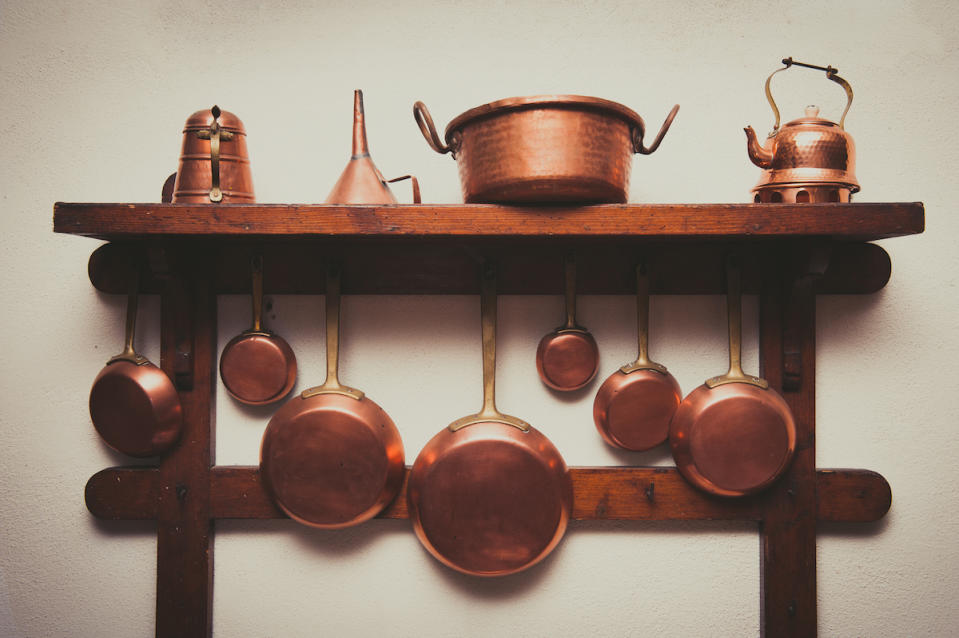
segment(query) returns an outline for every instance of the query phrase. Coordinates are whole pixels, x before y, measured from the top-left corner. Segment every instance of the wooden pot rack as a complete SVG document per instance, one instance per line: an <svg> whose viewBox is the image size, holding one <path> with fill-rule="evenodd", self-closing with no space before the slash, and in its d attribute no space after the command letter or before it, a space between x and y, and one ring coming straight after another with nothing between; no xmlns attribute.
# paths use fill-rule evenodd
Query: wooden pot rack
<svg viewBox="0 0 959 638"><path fill-rule="evenodd" d="M217 467L214 460L212 408L216 377L216 294L250 293L249 259L256 251L268 262L263 289L274 294L323 294L325 259L341 261L344 294L478 294L480 261L491 258L498 265L500 294L563 294L562 257L572 249L577 253L578 294L634 294L633 268L640 254L648 262L653 294L723 294L725 255L735 251L742 264L744 292L760 295L760 373L783 394L797 419L797 452L788 473L767 492L740 500L718 499L693 490L672 467L572 467L575 520L756 520L761 538L761 625L765 637L816 635L816 529L818 521L867 522L879 520L891 506L891 488L881 475L867 470L815 469L815 295L875 293L887 283L892 268L887 253L870 240L921 233L925 227L922 203L867 204L796 204L610 205L579 207L509 207L485 205L408 205L386 206L113 204L56 203L53 231L109 240L91 255L88 272L94 286L105 293L125 294L131 253L142 259L141 291L161 294L161 366L176 382L186 419L180 444L153 467L109 468L96 473L86 484L86 505L95 517L113 520L154 520L158 523L156 636L183 638L212 634L213 532L215 519L282 519L260 484L257 467ZM405 489L380 517L407 518Z"/></svg>

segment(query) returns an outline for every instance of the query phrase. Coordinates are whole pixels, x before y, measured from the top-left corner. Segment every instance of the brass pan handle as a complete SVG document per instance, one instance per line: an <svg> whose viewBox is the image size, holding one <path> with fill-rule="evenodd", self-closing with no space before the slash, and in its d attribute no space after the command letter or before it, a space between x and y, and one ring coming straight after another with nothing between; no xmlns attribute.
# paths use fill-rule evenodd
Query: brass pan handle
<svg viewBox="0 0 959 638"><path fill-rule="evenodd" d="M408 179L411 179L412 189L413 204L421 204L421 194L419 184L417 178L412 175L404 175L399 177L388 180L387 183L393 183Z"/></svg>
<svg viewBox="0 0 959 638"><path fill-rule="evenodd" d="M847 103L845 108L839 121L839 126L844 129L844 121L853 100L853 92L849 83L838 75L838 69L831 66L824 67L796 61L790 57L781 60L785 67L773 71L768 77L765 83L765 91L767 99L773 111L775 119L773 130L770 136L774 135L778 131L780 124L780 113L771 93L770 84L772 77L778 73L788 69L793 66L798 66L811 69L825 71L827 79L837 83L843 88L847 96Z"/></svg>
<svg viewBox="0 0 959 638"><path fill-rule="evenodd" d="M213 116L213 121L208 129L197 131L196 135L201 139L209 139L211 151L211 173L212 180L209 194L209 198L211 202L217 203L222 201L223 195L220 185L220 172L219 168L220 160L220 141L228 141L233 139L233 133L229 131L223 131L218 121L221 111L216 104L210 109Z"/></svg>
<svg viewBox="0 0 959 638"><path fill-rule="evenodd" d="M439 137L432 118L425 104L421 101L417 101L413 107L414 118L429 146L438 153L443 154L451 152L451 148L444 144L443 140Z"/></svg>
<svg viewBox="0 0 959 638"><path fill-rule="evenodd" d="M646 155L653 153L659 146L664 136L670 127L680 107L677 103L671 110L654 141L648 148L643 145L643 138L645 134L645 121L639 116L639 126L633 129L632 134L632 140L634 152Z"/></svg>

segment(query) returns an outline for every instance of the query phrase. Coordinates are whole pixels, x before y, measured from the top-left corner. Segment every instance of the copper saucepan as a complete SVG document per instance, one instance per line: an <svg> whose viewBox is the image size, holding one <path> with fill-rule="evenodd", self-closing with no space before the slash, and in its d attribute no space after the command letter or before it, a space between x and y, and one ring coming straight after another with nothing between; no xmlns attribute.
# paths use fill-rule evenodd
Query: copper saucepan
<svg viewBox="0 0 959 638"><path fill-rule="evenodd" d="M340 278L337 266L330 265L326 279L327 378L323 385L306 390L279 409L268 424L261 445L260 472L267 490L279 507L294 520L314 527L331 529L351 526L372 518L393 500L401 487L405 471L403 445L397 428L386 412L361 391L341 385L338 379L338 334L340 295Z"/></svg>
<svg viewBox="0 0 959 638"><path fill-rule="evenodd" d="M465 203L623 203L627 201L633 153L650 154L656 150L680 107L674 105L652 145L644 146L645 122L636 112L618 103L599 98L573 95L542 95L503 99L468 110L451 120L441 140L426 106L420 101L414 104L414 118L431 148L440 153L450 153L457 162Z"/></svg>
<svg viewBox="0 0 959 638"><path fill-rule="evenodd" d="M550 388L560 391L572 391L584 388L595 376L598 368L599 352L595 339L587 330L576 323L576 294L575 290L576 270L574 258L570 255L565 258L565 279L566 323L543 337L539 343L536 356L537 370L542 381Z"/></svg>
<svg viewBox="0 0 959 638"><path fill-rule="evenodd" d="M692 485L708 493L720 496L737 497L755 493L767 487L786 471L794 453L796 444L796 427L792 413L782 396L770 388L766 380L745 374L741 366L741 287L739 266L733 258L727 263L728 293L729 348L730 362L727 374L711 378L694 390L683 400L671 422L669 436L673 456L680 472Z"/></svg>
<svg viewBox="0 0 959 638"><path fill-rule="evenodd" d="M177 390L166 373L134 350L134 338L137 309L139 269L133 267L130 276L126 321L124 351L110 359L94 381L89 398L89 409L95 429L109 446L125 454L136 457L149 457L165 452L175 444L182 428L182 410Z"/></svg>
<svg viewBox="0 0 959 638"><path fill-rule="evenodd" d="M263 267L262 256L256 255L251 259L252 283L253 326L234 338L225 346L220 359L220 375L226 389L236 400L249 405L265 405L282 400L291 390L295 383L297 371L296 359L291 347L282 337L262 328Z"/></svg>
<svg viewBox="0 0 959 638"><path fill-rule="evenodd" d="M639 353L635 361L622 367L607 378L597 393L593 409L594 422L603 439L611 445L633 451L648 450L666 441L668 437L670 422L680 403L682 396L679 384L664 366L648 358L649 282L645 264L636 267L637 293L637 314Z"/></svg>
<svg viewBox="0 0 959 638"><path fill-rule="evenodd" d="M497 576L515 573L534 565L554 549L564 534L572 508L572 484L565 462L557 449L544 435L520 419L500 413L495 407L495 347L496 307L495 274L488 266L482 279L483 407L479 413L456 420L432 438L419 454L409 474L407 493L410 518L418 538L432 555L447 566L470 575Z"/></svg>

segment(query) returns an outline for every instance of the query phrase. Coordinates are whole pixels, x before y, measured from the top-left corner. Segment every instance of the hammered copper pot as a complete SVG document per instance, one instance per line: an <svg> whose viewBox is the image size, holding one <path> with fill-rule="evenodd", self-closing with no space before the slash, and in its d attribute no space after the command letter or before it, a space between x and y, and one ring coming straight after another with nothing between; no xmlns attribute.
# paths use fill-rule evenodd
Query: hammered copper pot
<svg viewBox="0 0 959 638"><path fill-rule="evenodd" d="M645 122L636 112L618 103L598 98L572 95L543 95L503 99L471 109L454 118L446 128L444 139L440 139L427 107L421 101L414 104L414 118L431 148L440 153L451 153L458 165L464 201L471 203L626 203L628 194L633 153L650 154L656 150L680 107L674 106L652 144L644 146Z"/></svg>
<svg viewBox="0 0 959 638"><path fill-rule="evenodd" d="M181 153L173 191L172 202L193 204L226 203L251 203L255 201L244 125L237 116L214 105L211 109L197 111L188 118L184 127Z"/></svg>

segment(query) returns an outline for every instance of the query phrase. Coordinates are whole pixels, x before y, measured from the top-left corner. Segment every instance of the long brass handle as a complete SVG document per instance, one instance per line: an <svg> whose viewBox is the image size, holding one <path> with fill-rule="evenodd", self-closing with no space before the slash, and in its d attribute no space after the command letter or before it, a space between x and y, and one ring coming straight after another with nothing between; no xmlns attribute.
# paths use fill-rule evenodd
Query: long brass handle
<svg viewBox="0 0 959 638"><path fill-rule="evenodd" d="M262 332L262 308L263 286L262 256L256 255L251 260L251 276L252 298L253 324L251 331L257 333Z"/></svg>
<svg viewBox="0 0 959 638"><path fill-rule="evenodd" d="M215 104L211 109L213 121L208 129L204 129L196 132L197 138L210 140L211 156L211 188L209 194L209 198L211 202L217 203L222 201L223 195L220 185L220 158L221 150L220 145L221 141L228 141L233 139L233 133L229 131L224 131L218 121L221 111Z"/></svg>
<svg viewBox="0 0 959 638"><path fill-rule="evenodd" d="M635 361L620 368L623 373L627 374L639 370L653 370L665 374L668 368L648 358L648 349L649 305L649 280L647 266L642 260L636 267L637 336L638 342L638 355Z"/></svg>
<svg viewBox="0 0 959 638"><path fill-rule="evenodd" d="M738 259L731 257L727 261L727 299L729 346L729 369L726 374L708 379L705 384L710 388L729 383L744 383L757 386L764 389L768 387L768 382L760 378L745 374L741 365L742 333L741 286L741 272Z"/></svg>
<svg viewBox="0 0 959 638"><path fill-rule="evenodd" d="M139 263L134 257L131 261L128 283L128 297L126 313L124 347L122 352L110 358L108 364L120 361L128 361L141 366L149 361L146 358L136 353L134 346L135 329L138 306L138 298L140 271Z"/></svg>

